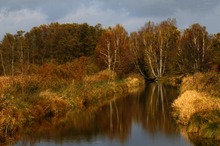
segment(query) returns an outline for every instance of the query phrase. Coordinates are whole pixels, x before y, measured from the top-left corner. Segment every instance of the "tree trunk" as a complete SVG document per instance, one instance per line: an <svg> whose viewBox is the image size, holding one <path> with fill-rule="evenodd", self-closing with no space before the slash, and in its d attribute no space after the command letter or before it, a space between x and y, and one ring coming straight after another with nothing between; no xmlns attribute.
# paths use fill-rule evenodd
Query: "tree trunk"
<svg viewBox="0 0 220 146"><path fill-rule="evenodd" d="M20 56L21 69L21 73L23 76L24 70L24 56L23 45L21 41L20 44L20 50L21 58Z"/></svg>
<svg viewBox="0 0 220 146"><path fill-rule="evenodd" d="M12 53L11 66L11 75L14 76L14 46L12 46Z"/></svg>
<svg viewBox="0 0 220 146"><path fill-rule="evenodd" d="M141 75L146 79L147 79L147 78L141 69L138 62L138 53L137 48L135 47L129 47L130 49L130 50L134 56L134 60L133 58L134 61L133 62L135 66L138 70ZM135 48L136 48L137 49L133 49Z"/></svg>
<svg viewBox="0 0 220 146"><path fill-rule="evenodd" d="M160 46L160 54L159 59L160 57L159 66L159 75L157 76L162 77L162 73L163 63L163 41L161 37Z"/></svg>
<svg viewBox="0 0 220 146"><path fill-rule="evenodd" d="M0 53L1 57L1 62L3 70L4 77L5 75L6 77L6 73L4 65L3 56L1 51L1 55Z"/></svg>

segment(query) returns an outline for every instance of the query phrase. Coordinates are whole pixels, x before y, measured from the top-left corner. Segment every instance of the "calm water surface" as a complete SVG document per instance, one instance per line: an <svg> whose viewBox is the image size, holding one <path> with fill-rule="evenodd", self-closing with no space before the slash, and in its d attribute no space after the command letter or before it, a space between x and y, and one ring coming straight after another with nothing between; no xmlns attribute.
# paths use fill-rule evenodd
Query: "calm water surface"
<svg viewBox="0 0 220 146"><path fill-rule="evenodd" d="M192 145L184 132L181 132L178 126L172 118L171 113L170 104L177 96L177 89L154 83L152 84L147 84L144 90L133 93L126 97L113 99L112 101L101 107L97 108L92 108L79 112L69 113L61 120L53 119L42 123L32 129L28 129L24 130L20 137L20 140L13 146L88 146L144 146L142 145L151 146L188 146Z"/></svg>

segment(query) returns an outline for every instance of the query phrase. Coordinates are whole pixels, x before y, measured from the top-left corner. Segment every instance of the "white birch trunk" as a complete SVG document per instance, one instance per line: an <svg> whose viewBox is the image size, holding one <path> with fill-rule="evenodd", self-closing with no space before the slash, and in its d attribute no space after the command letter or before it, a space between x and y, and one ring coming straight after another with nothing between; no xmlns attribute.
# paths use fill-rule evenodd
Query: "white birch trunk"
<svg viewBox="0 0 220 146"><path fill-rule="evenodd" d="M161 77L162 76L162 68L163 68L163 39L161 38L161 41L160 41L160 55L159 58L160 58L160 61L159 61L159 77ZM161 37L161 36L160 36Z"/></svg>
<svg viewBox="0 0 220 146"><path fill-rule="evenodd" d="M203 41L202 46L202 63L204 63L205 58L204 60L205 57L205 35L203 31L202 35L203 33L202 39L202 43Z"/></svg>

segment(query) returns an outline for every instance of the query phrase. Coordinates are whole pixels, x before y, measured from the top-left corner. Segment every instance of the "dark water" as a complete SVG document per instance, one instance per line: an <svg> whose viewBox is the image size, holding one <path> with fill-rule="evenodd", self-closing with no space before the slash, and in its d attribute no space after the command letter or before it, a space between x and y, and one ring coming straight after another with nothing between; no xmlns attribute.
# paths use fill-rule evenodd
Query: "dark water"
<svg viewBox="0 0 220 146"><path fill-rule="evenodd" d="M126 97L120 98L116 98L102 107L96 108L91 107L87 110L66 114L62 120L54 119L50 120L30 129L25 129L20 136L20 140L14 146L88 146L140 146L144 145L151 146L187 146L192 145L185 134L179 130L178 126L172 118L171 113L170 104L177 96L177 89L155 83L153 84L147 84L145 89L141 91L133 93Z"/></svg>

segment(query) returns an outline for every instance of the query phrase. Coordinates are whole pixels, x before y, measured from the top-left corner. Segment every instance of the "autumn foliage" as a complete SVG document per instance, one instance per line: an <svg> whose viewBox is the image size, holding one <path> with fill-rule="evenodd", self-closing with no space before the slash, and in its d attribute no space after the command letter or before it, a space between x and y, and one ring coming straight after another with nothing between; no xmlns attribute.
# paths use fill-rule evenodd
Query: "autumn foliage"
<svg viewBox="0 0 220 146"><path fill-rule="evenodd" d="M119 76L129 73L134 67L134 65L131 60L131 53L129 50L129 39L127 31L120 25L116 25L115 27L107 29L107 30L103 32L102 36L101 36L96 48L95 52L97 64L103 69L106 69L115 71Z"/></svg>
<svg viewBox="0 0 220 146"><path fill-rule="evenodd" d="M62 115L62 111L66 111L70 108L83 108L92 103L98 102L105 97L111 96L114 93L123 93L128 92L129 88L139 85L138 78L128 78L122 81L120 80L134 73L139 73L148 80L156 80L166 76L180 75L187 76L199 72L204 72L213 71L215 75L208 75L200 80L198 86L191 86L197 90L209 90L213 96L219 96L219 83L214 84L217 86L209 86L210 81L219 81L220 63L220 33L211 35L207 32L205 27L198 24L193 24L182 32L177 28L175 19L168 19L157 24L153 22L149 22L137 32L128 33L122 25L118 24L112 27L105 28L98 24L95 26L91 26L86 23L80 24L65 24L53 23L32 28L28 33L21 30L14 34L6 33L0 44L0 84L0 124L4 126L0 126L0 141L5 140L4 134L13 137L21 125L31 124L31 121L38 121L37 114L40 117L52 117L55 115Z"/></svg>
<svg viewBox="0 0 220 146"><path fill-rule="evenodd" d="M110 69L116 72L121 77L133 72L140 72L146 79L159 78L167 75L182 74L191 74L200 71L204 72L210 70L219 71L219 61L220 43L219 34L210 35L206 30L206 28L197 23L192 25L188 28L181 32L177 27L175 19L168 19L157 24L153 22L149 22L137 32L133 32L129 34L123 26L119 24L109 28L103 28L99 23L95 26L91 26L86 23L80 24L73 23L71 24L66 24L52 23L48 25L42 25L32 28L29 32L19 31L15 35L7 33L2 40L0 44L0 74L5 76L24 75L28 75L32 73L36 73L35 67L41 68L40 72L44 74L43 72L52 73L53 67L60 65L58 71L60 68L59 76L63 74L65 78L70 75L65 74L65 71L71 62L75 62L76 65L74 70L80 70L81 61L76 63L79 58L84 56L85 57L92 58L100 70ZM81 71L76 72L75 79L80 80Z"/></svg>

